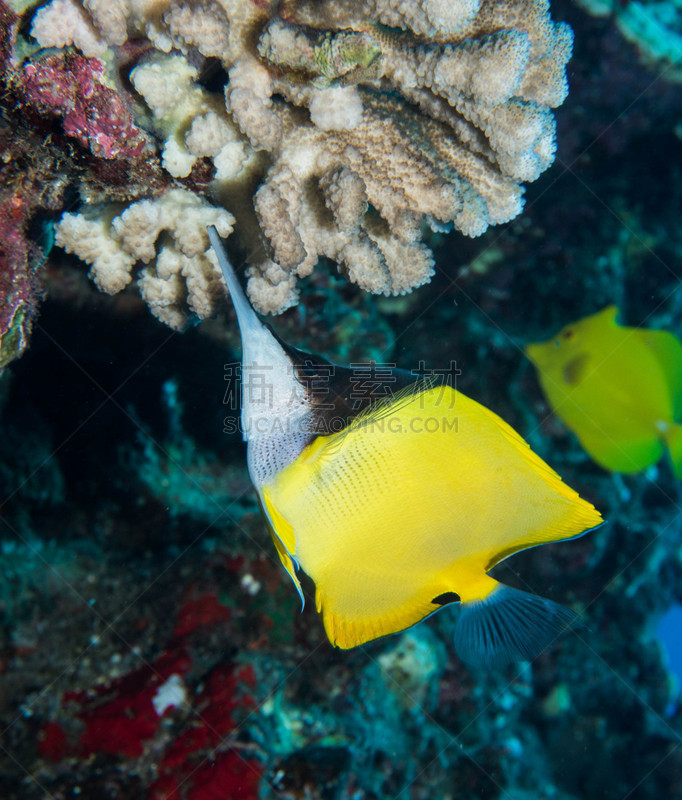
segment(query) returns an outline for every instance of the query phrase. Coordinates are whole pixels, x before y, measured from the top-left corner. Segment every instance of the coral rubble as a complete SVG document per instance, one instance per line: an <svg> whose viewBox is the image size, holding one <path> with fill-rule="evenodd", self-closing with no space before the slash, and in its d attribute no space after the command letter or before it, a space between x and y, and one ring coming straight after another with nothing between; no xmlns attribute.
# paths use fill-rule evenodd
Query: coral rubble
<svg viewBox="0 0 682 800"><path fill-rule="evenodd" d="M455 3L423 2L255 2L235 0L96 3L92 0L53 0L35 14L30 32L41 45L60 48L73 44L87 60L116 61L132 41L147 40L139 59L125 62L138 100L134 119L158 138L162 170L175 182L233 213L249 267L249 294L259 311L277 313L298 302L297 279L309 275L321 256L336 261L347 278L369 292L400 295L428 281L434 271L431 250L420 240L424 223L437 230L452 226L470 237L517 216L523 207L523 181L533 181L553 162L555 143L553 109L566 95L565 67L573 44L569 26L552 22L543 0L461 0ZM159 303L150 304L154 313L172 326L181 328L189 312L204 318L214 305L187 306L183 284L161 264L154 273L166 282L164 297L176 296L173 313L160 313ZM58 225L58 241L80 255L99 247L85 238L100 235L93 225L75 230L69 216ZM82 211L89 220L112 217L110 208L103 206ZM101 289L118 291L124 282L102 283L97 265L92 272ZM223 71L219 84L205 77L217 63ZM77 137L92 143L93 135L83 124ZM154 203L165 189L158 187L144 199ZM144 296L149 267L140 280ZM147 256L148 263L161 257L160 250ZM117 216L121 235L126 213ZM194 267L186 265L181 272L186 279ZM224 84L224 98L215 92Z"/></svg>

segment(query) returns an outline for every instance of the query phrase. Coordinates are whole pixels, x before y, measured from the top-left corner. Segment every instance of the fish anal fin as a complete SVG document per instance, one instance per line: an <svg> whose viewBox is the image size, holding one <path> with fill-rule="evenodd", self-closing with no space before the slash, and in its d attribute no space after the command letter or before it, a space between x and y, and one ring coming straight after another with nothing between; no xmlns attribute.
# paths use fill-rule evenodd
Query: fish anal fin
<svg viewBox="0 0 682 800"><path fill-rule="evenodd" d="M477 560L462 560L417 587L407 584L396 576L385 583L372 582L372 591L358 591L358 585L342 587L338 580L334 581L329 575L318 575L316 579L316 607L322 617L327 636L333 645L342 649L349 649L381 637L401 632L415 625L450 603L478 601L488 597L500 584L484 573Z"/></svg>
<svg viewBox="0 0 682 800"><path fill-rule="evenodd" d="M484 669L500 667L512 662L531 660L554 642L564 631L583 626L580 618L575 612L550 600L500 584L485 600L463 604L454 635L455 648L459 657L470 666Z"/></svg>
<svg viewBox="0 0 682 800"><path fill-rule="evenodd" d="M375 614L371 608L360 607L353 613L344 613L328 598L322 595L318 589L316 593L317 610L321 613L326 634L332 645L341 649L350 649L382 637L400 632L414 625L439 610L440 606L432 604L430 599L416 599L391 613Z"/></svg>

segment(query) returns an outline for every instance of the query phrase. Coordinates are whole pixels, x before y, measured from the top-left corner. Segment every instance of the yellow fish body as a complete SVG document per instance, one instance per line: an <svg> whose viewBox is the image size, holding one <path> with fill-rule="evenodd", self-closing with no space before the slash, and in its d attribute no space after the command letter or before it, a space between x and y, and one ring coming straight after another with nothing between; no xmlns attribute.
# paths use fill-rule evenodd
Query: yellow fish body
<svg viewBox="0 0 682 800"><path fill-rule="evenodd" d="M462 603L454 634L458 655L471 664L487 666L533 657L576 619L575 613L546 599L501 585L487 574L494 565L515 552L536 545L573 538L603 523L598 511L564 483L507 424L489 410L446 385L418 381L399 370L391 377L399 391L379 401L369 393L358 411L349 407L349 370L286 345L259 321L242 292L215 231L208 229L237 312L242 338L242 424L248 447L249 471L279 555L303 599L296 569L301 568L315 583L316 603L331 643L345 649L406 629L449 603ZM267 400L246 391L250 373L267 368L271 391ZM312 383L326 368L334 368L334 380L323 404L313 391Z"/></svg>
<svg viewBox="0 0 682 800"><path fill-rule="evenodd" d="M574 536L602 521L592 506L581 500L499 417L449 386L424 389L366 415L340 433L316 438L290 466L280 472L263 490L264 506L275 528L301 567L315 581L317 604L331 642L344 649L410 627L434 611L434 598L456 594L463 604L486 600L499 584L485 573L505 557L528 547Z"/></svg>
<svg viewBox="0 0 682 800"><path fill-rule="evenodd" d="M554 411L578 437L583 447L596 462L608 470L625 473L637 473L658 461L667 445L676 477L682 478L682 407L682 343L670 332L620 326L616 321L618 308L610 306L595 314L568 325L548 341L527 346L526 353L535 366L543 390Z"/></svg>

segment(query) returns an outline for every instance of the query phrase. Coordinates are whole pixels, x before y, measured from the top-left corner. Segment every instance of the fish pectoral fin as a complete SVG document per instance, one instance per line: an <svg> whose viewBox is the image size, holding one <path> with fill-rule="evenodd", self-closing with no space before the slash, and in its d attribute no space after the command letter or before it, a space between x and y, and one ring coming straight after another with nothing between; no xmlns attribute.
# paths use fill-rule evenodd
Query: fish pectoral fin
<svg viewBox="0 0 682 800"><path fill-rule="evenodd" d="M273 539L278 539L289 555L296 554L296 535L293 527L285 517L280 512L271 498L267 487L265 487L259 497L260 506Z"/></svg>
<svg viewBox="0 0 682 800"><path fill-rule="evenodd" d="M470 666L487 669L503 666L511 662L531 660L551 644L562 632L583 626L580 617L573 611L550 600L499 584L485 599L464 603L455 629L454 644L458 656Z"/></svg>
<svg viewBox="0 0 682 800"><path fill-rule="evenodd" d="M562 376L565 382L570 386L577 386L584 377L589 364L590 358L589 354L585 353L581 353L571 360L563 367Z"/></svg>

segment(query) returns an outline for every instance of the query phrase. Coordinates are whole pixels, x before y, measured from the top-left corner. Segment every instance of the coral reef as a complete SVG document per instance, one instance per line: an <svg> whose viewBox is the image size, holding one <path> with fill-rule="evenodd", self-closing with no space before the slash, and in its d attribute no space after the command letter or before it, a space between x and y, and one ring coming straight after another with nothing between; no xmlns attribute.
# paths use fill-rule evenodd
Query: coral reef
<svg viewBox="0 0 682 800"><path fill-rule="evenodd" d="M638 61L612 16L592 17L571 0L552 0L553 13L576 31L570 98L558 114L558 168L527 187L524 215L477 238L439 232L425 237L437 267L429 285L404 296L372 296L322 267L297 284L302 300L273 322L283 339L343 362L395 363L424 372L459 368L458 387L506 418L559 473L604 512L608 525L560 548L529 550L496 567L495 577L571 605L587 624L534 661L503 672L472 672L458 661L451 643L457 609L444 610L411 631L344 654L330 648L310 601L304 611L277 562L250 487L234 401L238 335L229 308L178 336L153 318L134 286L139 271L158 278L156 259L164 246L181 253L175 229L139 228L152 260L116 274L129 285L114 296L98 291L77 259L54 247L45 266L38 267L50 245L46 224L66 211L85 221L108 218L97 234L112 253L132 253L120 218L163 207L163 197L190 199L188 214L233 213L238 222L227 241L239 265L239 236L255 270L271 245L261 239L251 199L275 164L276 151L258 150L241 132L223 101L226 65L238 58L247 32L254 61L285 88L297 82L288 61L276 71L256 49L269 26L294 27L307 40L332 32L315 75L301 68L301 92L339 90L345 107L261 93L274 121L289 113L307 127L356 123L359 97L377 92L370 56L374 25L344 37L332 18L318 25L301 4L245 3L226 35L206 36L223 5L211 0L160 6L155 18L144 0L79 3L77 23L103 42L101 58L66 48L39 52L24 36L39 12L29 0L0 0L2 80L2 236L19 287L34 277L31 316L46 290L29 349L0 373L0 728L0 783L3 800L152 800L405 798L657 800L682 797L682 701L656 631L659 619L682 601L680 485L664 462L636 476L620 476L598 468L548 409L522 347L613 301L630 324L682 332L680 187L682 96L675 85ZM24 67L45 65L60 81L69 62L100 97L122 99L116 130L148 131L148 144L140 156L94 154L99 125L111 124L101 105L90 129L73 101L27 96ZM181 64L200 123L187 144L188 126L146 102L129 78L135 69L170 63ZM398 40L436 43L437 3L391 3L413 9L408 28L396 29L387 10L382 22ZM227 164L243 164L237 177L216 181L220 150L204 148L203 131L215 127ZM193 159L189 175L175 177L162 166L163 152L174 141L181 158ZM625 366L634 393L643 377ZM370 205L358 225L379 218ZM334 78L350 62L351 81ZM177 325L191 316L183 300Z"/></svg>
<svg viewBox="0 0 682 800"><path fill-rule="evenodd" d="M39 175L33 170L25 177L19 162L32 160L35 152L23 151L9 145L7 128L0 121L0 151L11 155L0 167L0 247L0 370L23 353L27 346L33 323L42 294L42 284L37 271L45 256L41 248L26 235L31 216L40 205L41 188L39 184Z"/></svg>
<svg viewBox="0 0 682 800"><path fill-rule="evenodd" d="M572 35L568 25L552 22L543 0L519 0L443 3L264 2L225 0L221 2L102 3L53 0L34 15L30 33L41 45L62 48L73 43L86 63L96 57L115 60L135 36L146 37L154 52L145 52L128 76L148 112L138 108L136 119L160 140L162 168L171 178L234 213L249 269L248 292L259 311L277 313L298 302L297 278L308 276L322 256L336 261L345 276L368 292L401 295L431 279L434 258L421 237L424 224L438 230L450 225L470 237L517 216L523 207L523 182L535 180L553 161L555 145L553 109L566 95L565 65L571 53ZM168 281L164 293L178 295L173 314L160 314L158 303L151 309L167 323L180 328L189 311L204 317L214 307L187 308L180 281ZM213 60L225 71L224 98L202 86L202 70ZM69 239L73 253L90 252L98 244L73 241L72 217L58 224L58 240ZM83 212L90 220L110 213L102 207ZM124 284L98 281L100 287L113 293ZM97 235L94 228L81 227L77 236ZM78 135L93 140L83 124ZM169 273L163 264L155 274Z"/></svg>
<svg viewBox="0 0 682 800"><path fill-rule="evenodd" d="M58 117L61 121L64 133L79 141L95 155L107 159L138 159L151 145L149 137L134 124L130 113L118 93L106 85L105 67L101 61L85 57L75 52L68 51L64 53L44 53L24 65L19 80L33 111Z"/></svg>
<svg viewBox="0 0 682 800"><path fill-rule="evenodd" d="M75 184L83 197L95 203L103 198L129 201L143 192L159 191L168 181L148 157L153 150L153 139L135 125L124 91L111 77L104 62L69 50L36 52L19 33L23 18L5 2L0 0L0 136L2 188L0 192L0 369L25 351L43 293L43 262L51 247L50 218L71 202L69 189ZM26 11L19 2L19 12Z"/></svg>
<svg viewBox="0 0 682 800"><path fill-rule="evenodd" d="M599 17L612 15L619 30L626 40L636 46L643 61L652 66L662 68L661 75L667 79L678 83L682 81L682 3L678 0L630 0L624 3L611 0L578 0L579 4L589 13Z"/></svg>
<svg viewBox="0 0 682 800"><path fill-rule="evenodd" d="M64 185L44 185L43 179L45 169L60 168L62 160L26 125L14 130L11 122L3 114L0 118L0 275L0 371L26 349L42 292L42 285L38 272L48 247L40 247L28 233L29 224L38 209L58 205ZM6 79L11 63L19 17L2 2L0 6L0 92L12 98Z"/></svg>

